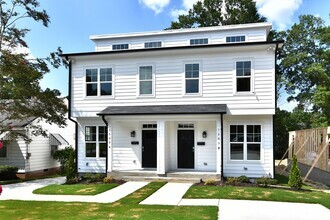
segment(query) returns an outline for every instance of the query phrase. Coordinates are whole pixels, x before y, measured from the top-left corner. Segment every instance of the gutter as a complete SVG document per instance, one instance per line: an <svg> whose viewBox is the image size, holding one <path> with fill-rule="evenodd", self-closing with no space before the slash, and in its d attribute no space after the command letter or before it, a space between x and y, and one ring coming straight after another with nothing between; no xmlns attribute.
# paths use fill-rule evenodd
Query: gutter
<svg viewBox="0 0 330 220"><path fill-rule="evenodd" d="M224 181L223 168L223 163L224 165L223 160L223 147L224 149L223 144L223 114L225 113L221 113L220 117L221 121L220 124L221 122L221 177L220 175L221 181Z"/></svg>
<svg viewBox="0 0 330 220"><path fill-rule="evenodd" d="M66 55L65 59L69 62L69 76L68 83L69 81L68 93L68 119L74 123L75 123L75 160L76 158L75 165L76 172L78 175L78 123L77 121L72 119L71 114L72 116L71 109L72 103L71 105L72 98L71 100L72 94L72 60L70 60Z"/></svg>

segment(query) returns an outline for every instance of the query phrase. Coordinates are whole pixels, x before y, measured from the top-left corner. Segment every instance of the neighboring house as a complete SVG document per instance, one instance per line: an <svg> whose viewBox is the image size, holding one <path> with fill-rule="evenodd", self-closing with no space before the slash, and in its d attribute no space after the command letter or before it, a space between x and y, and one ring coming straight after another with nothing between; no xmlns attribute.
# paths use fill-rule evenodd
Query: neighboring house
<svg viewBox="0 0 330 220"><path fill-rule="evenodd" d="M245 175L249 177L274 176L273 159L273 117L276 105L275 92L275 63L277 48L282 46L283 41L269 42L267 38L271 27L271 23L255 23L249 24L135 33L90 36L95 43L95 52L63 54L64 58L69 61L69 117L77 121L77 167L79 173L93 172L104 173L147 170L163 176L170 172L190 171L198 173L202 171L223 176L236 176Z"/></svg>
<svg viewBox="0 0 330 220"><path fill-rule="evenodd" d="M51 174L55 173L59 169L60 165L52 156L55 150L59 149L63 149L67 146L75 147L74 123L68 120L66 128L61 128L54 124L50 125L43 120L36 118L32 118L21 121L11 121L10 124L12 128L15 132L20 132L30 138L32 142L27 142L22 138L17 138L17 140L6 141L9 137L7 132L0 135L0 139L3 140L4 146L0 150L0 165L9 165L19 167L19 174L21 178L26 178ZM40 136L34 136L29 128L32 125L40 125L47 132L48 137Z"/></svg>

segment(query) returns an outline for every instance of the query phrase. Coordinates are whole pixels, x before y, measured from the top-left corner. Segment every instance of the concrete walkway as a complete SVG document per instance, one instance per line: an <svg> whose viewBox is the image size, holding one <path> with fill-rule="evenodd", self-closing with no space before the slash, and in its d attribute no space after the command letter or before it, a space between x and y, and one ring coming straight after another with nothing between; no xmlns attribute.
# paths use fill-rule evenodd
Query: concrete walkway
<svg viewBox="0 0 330 220"><path fill-rule="evenodd" d="M5 185L3 187L3 192L0 197L0 200L16 200L39 201L52 201L75 202L84 202L107 203L111 203L116 201L130 194L148 184L148 182L127 182L117 187L94 196L68 195L40 195L31 193L36 189L49 185L54 184L61 184L65 183L65 177L60 177L58 178L45 179L39 180L31 181L20 183Z"/></svg>
<svg viewBox="0 0 330 220"><path fill-rule="evenodd" d="M192 184L190 183L168 183L139 204L146 204L150 205L154 204L161 205L197 206L218 206L219 208L218 218L222 220L240 220L244 219L263 220L293 220L291 219L300 220L330 220L330 210L323 206L318 204L291 203L285 202L260 201L242 200L214 199L182 199L183 196Z"/></svg>

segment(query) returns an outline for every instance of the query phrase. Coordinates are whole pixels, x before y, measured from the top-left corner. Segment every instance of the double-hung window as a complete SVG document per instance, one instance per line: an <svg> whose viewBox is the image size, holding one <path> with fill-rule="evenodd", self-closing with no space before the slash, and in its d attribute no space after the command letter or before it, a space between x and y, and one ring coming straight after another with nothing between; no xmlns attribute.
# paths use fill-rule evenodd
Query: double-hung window
<svg viewBox="0 0 330 220"><path fill-rule="evenodd" d="M199 87L200 75L199 64L197 63L193 64L185 64L185 93L188 94L198 94L199 92Z"/></svg>
<svg viewBox="0 0 330 220"><path fill-rule="evenodd" d="M260 160L261 150L261 125L230 125L230 160Z"/></svg>
<svg viewBox="0 0 330 220"><path fill-rule="evenodd" d="M86 126L85 129L85 143L86 157L106 157L106 136L107 130L105 126Z"/></svg>
<svg viewBox="0 0 330 220"><path fill-rule="evenodd" d="M143 96L146 95L153 95L153 67L151 66L140 66L139 69L139 95Z"/></svg>
<svg viewBox="0 0 330 220"><path fill-rule="evenodd" d="M112 68L95 68L91 69L86 69L86 96L110 96L113 94L112 87L113 83Z"/></svg>
<svg viewBox="0 0 330 220"><path fill-rule="evenodd" d="M251 61L237 61L236 64L236 92L251 92L251 80L252 82L251 75Z"/></svg>

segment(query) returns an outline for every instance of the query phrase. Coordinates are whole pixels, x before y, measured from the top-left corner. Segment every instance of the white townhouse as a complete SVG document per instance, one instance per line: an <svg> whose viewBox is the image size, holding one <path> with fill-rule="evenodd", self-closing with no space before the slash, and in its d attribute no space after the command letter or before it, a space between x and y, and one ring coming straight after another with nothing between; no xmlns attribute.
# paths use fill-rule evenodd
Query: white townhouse
<svg viewBox="0 0 330 220"><path fill-rule="evenodd" d="M146 170L161 176L174 172L211 173L222 177L245 175L249 177L274 176L273 159L273 117L275 113L275 66L277 49L282 46L283 41L266 41L271 27L271 23L253 23L249 24L121 34L94 35L89 38L95 43L95 52L62 54L63 58L69 61L69 117L76 122L77 148L77 173L93 173L142 172Z"/></svg>

